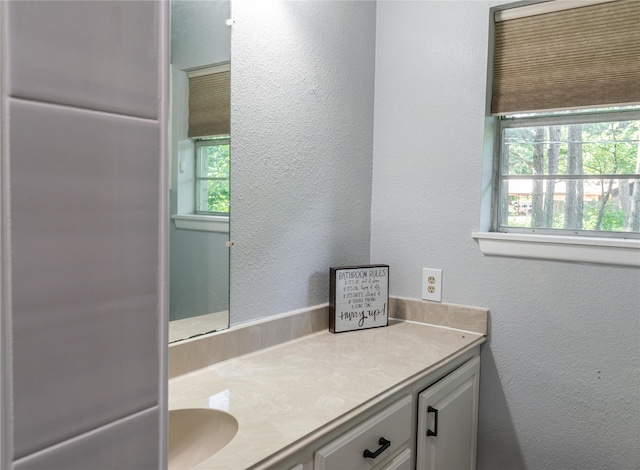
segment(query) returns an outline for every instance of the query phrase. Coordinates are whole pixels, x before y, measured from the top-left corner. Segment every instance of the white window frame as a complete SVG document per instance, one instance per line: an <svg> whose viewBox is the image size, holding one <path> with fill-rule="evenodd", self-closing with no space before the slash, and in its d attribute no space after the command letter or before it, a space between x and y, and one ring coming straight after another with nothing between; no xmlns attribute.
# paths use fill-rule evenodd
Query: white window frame
<svg viewBox="0 0 640 470"><path fill-rule="evenodd" d="M192 206L193 213L184 214L184 213L171 215L171 219L174 221L176 228L180 229L211 232L225 233L229 233L229 213L219 213L195 212L196 198L195 194L197 185L196 183L197 163L197 148L196 141L201 139L192 139L193 146L192 150L193 162L193 181L191 185L191 191L193 199ZM225 136L218 140L225 141L230 144L230 136Z"/></svg>
<svg viewBox="0 0 640 470"><path fill-rule="evenodd" d="M534 233L561 236L583 236L605 238L640 239L640 232L633 232L580 230L534 227L522 227L506 226L501 224L500 206L502 182L511 179L543 179L570 180L566 175L513 175L509 178L504 176L501 170L503 163L503 138L502 134L505 129L517 128L559 126L565 125L625 121L640 121L640 109L635 108L627 110L608 112L590 112L584 111L573 113L552 115L552 114L517 117L510 116L497 118L495 142L495 157L494 165L496 169L495 175L493 201L492 228L494 232L517 233ZM626 173L611 175L595 175L584 173L576 176L581 176L585 179L611 178L640 180L640 175Z"/></svg>
<svg viewBox="0 0 640 470"><path fill-rule="evenodd" d="M180 111L177 117L172 114L173 119L184 124L177 129L170 127L170 132L178 132L174 136L178 144L175 158L171 163L172 183L175 187L178 201L176 211L171 217L177 229L208 232L229 233L229 215L195 214L195 146L194 141L197 137L188 138L188 78L203 74L207 74L230 71L230 63L225 63L201 69L193 70L186 72L182 71L178 74L180 86L176 89L180 91L177 98L172 94L171 108L177 107ZM180 181L180 175L185 172L189 175L187 180ZM176 80L172 72L171 81ZM176 90L172 81L171 89ZM175 175L179 175L174 180Z"/></svg>
<svg viewBox="0 0 640 470"><path fill-rule="evenodd" d="M472 237L478 242L483 255L562 261L640 267L640 238L620 238L620 235L610 236L611 232L580 233L575 231L533 229L504 232L499 231L499 216L498 191L500 166L501 134L502 124L499 117L487 116L485 124L485 133L483 186L481 206L481 221L480 230L472 232ZM553 116L545 125L559 124L563 120L580 120L576 113L565 116ZM487 109L489 109L492 83L491 76L492 51L490 49L487 86ZM492 21L490 28L490 43L493 48L493 30L494 26ZM615 114L608 114L610 120L616 120Z"/></svg>

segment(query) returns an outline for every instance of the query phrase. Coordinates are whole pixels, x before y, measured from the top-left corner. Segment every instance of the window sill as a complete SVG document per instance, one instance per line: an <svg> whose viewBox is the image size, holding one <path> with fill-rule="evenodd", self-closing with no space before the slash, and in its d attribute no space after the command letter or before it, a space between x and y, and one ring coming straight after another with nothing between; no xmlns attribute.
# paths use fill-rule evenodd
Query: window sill
<svg viewBox="0 0 640 470"><path fill-rule="evenodd" d="M640 240L634 239L618 239L526 234L503 233L493 232L473 232L472 237L478 241L481 250L484 255L553 260L601 264L640 267Z"/></svg>
<svg viewBox="0 0 640 470"><path fill-rule="evenodd" d="M181 215L177 214L171 216L177 229L179 229L224 233L229 233L229 217L223 216L188 215Z"/></svg>

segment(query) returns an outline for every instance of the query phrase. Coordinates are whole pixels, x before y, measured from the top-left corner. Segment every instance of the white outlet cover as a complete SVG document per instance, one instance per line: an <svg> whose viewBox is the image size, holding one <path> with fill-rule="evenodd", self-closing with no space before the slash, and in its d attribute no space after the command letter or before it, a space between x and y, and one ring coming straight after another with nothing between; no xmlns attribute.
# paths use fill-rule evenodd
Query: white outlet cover
<svg viewBox="0 0 640 470"><path fill-rule="evenodd" d="M421 299L438 302L442 302L442 269L423 268L422 285L422 292Z"/></svg>

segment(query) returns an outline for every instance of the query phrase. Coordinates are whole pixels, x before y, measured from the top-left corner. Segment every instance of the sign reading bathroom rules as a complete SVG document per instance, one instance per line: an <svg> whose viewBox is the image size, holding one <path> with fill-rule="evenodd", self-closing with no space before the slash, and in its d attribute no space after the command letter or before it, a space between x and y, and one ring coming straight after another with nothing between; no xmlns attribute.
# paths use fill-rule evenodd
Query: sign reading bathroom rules
<svg viewBox="0 0 640 470"><path fill-rule="evenodd" d="M334 333L379 327L388 326L388 309L389 265L370 265L367 266L330 268L330 331Z"/></svg>

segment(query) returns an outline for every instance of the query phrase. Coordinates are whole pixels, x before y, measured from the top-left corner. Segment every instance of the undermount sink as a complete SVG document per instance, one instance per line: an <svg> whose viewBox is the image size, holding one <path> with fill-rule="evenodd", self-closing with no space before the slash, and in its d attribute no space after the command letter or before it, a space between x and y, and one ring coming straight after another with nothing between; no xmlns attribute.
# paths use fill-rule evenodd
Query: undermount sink
<svg viewBox="0 0 640 470"><path fill-rule="evenodd" d="M232 440L238 430L238 422L233 416L225 412L211 409L197 408L193 409L182 409L170 410L168 416L168 466L170 470L190 469L212 456Z"/></svg>

